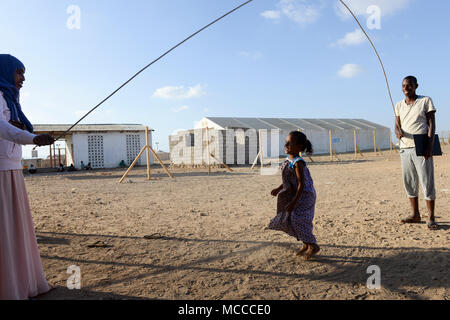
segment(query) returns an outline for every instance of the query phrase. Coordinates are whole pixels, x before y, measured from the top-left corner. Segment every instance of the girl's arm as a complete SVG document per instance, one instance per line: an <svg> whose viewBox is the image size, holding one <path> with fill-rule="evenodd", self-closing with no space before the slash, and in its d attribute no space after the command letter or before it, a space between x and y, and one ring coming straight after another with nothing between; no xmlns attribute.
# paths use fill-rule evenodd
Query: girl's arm
<svg viewBox="0 0 450 320"><path fill-rule="evenodd" d="M293 201L298 202L304 190L305 181L304 172L304 168L305 164L301 161L300 161L296 164L295 168L298 184L297 192L295 197Z"/></svg>
<svg viewBox="0 0 450 320"><path fill-rule="evenodd" d="M271 193L272 196L277 196L278 194L283 188L284 187L282 183L278 188L272 190Z"/></svg>
<svg viewBox="0 0 450 320"><path fill-rule="evenodd" d="M296 175L298 183L298 187L297 190L296 195L292 201L287 207L286 209L288 213L290 213L295 210L295 209L298 205L298 201L300 198L304 190L305 186L304 168L305 164L301 161L300 161L296 163L295 168Z"/></svg>

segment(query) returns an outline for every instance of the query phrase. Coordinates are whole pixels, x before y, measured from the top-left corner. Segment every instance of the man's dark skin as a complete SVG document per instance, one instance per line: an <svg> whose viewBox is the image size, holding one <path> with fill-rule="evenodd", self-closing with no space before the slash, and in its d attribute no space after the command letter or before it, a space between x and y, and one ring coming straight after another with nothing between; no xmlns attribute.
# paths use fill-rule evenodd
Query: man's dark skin
<svg viewBox="0 0 450 320"><path fill-rule="evenodd" d="M416 92L418 87L419 87L418 83L410 79L404 79L402 85L402 90L406 98L406 103L412 106L418 98ZM429 141L425 157L425 161L432 157L432 153L434 141L436 124L435 126L435 111L426 114L428 126L429 127L428 134ZM406 219L401 222L406 222L419 223L421 219L419 211L418 197L414 198L410 198L411 205L412 211L412 215ZM427 207L429 212L429 222L435 222L435 200L426 200ZM396 135L400 141L403 136L403 132L401 128L401 124L400 117L397 116L396 119L395 131Z"/></svg>

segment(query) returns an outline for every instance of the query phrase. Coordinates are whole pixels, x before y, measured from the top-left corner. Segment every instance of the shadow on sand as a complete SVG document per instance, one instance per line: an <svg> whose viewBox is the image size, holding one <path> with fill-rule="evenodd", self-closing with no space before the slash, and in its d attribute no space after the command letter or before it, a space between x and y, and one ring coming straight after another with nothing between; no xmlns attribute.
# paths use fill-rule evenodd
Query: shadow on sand
<svg viewBox="0 0 450 320"><path fill-rule="evenodd" d="M40 296L30 299L31 300L155 300L132 296L122 295L106 292L94 291L90 291L85 289L81 290L69 290L67 287L57 286L49 292Z"/></svg>
<svg viewBox="0 0 450 320"><path fill-rule="evenodd" d="M116 236L105 235L37 232L45 236L85 238L89 237L115 240L114 238L147 241L150 245L156 241L173 242L174 247L181 242L206 243L219 243L227 247L229 253L209 256L183 264L159 264L131 263L115 261L104 261L55 256L42 255L43 259L61 261L78 264L88 264L106 265L123 268L142 268L141 274L105 283L101 282L83 287L82 291L88 294L94 289L129 281L134 281L175 271L208 272L212 276L217 274L258 275L270 278L287 278L293 280L306 279L310 281L325 281L331 284L365 284L369 275L366 272L368 266L377 265L382 269L382 284L383 288L409 299L422 299L421 293L427 288L449 288L448 273L450 266L450 250L446 248L425 249L416 247L401 247L395 248L385 247L349 246L334 244L322 244L322 253L310 263L315 263L317 267L324 265L333 266L333 271L325 273L298 274L266 270L261 267L254 269L226 268L207 266L212 262L225 259L232 256L244 256L261 249L280 247L294 251L299 244L290 242L253 241L237 240L203 239L171 237L156 234L146 238L140 237ZM49 299L66 299L67 291L56 291ZM93 293L92 299L109 298L108 293ZM111 295L112 299L122 299L135 298ZM236 244L247 245L245 249L236 249ZM415 291L409 291L404 287L416 287ZM359 255L353 252L365 251Z"/></svg>

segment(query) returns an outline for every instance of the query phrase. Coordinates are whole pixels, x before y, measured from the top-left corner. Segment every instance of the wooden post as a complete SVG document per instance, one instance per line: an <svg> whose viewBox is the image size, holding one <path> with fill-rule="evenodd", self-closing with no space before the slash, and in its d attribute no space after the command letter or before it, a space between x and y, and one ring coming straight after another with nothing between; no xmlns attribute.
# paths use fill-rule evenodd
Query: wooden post
<svg viewBox="0 0 450 320"><path fill-rule="evenodd" d="M53 168L56 168L57 167L56 162L56 147L54 143L53 145L53 157L54 161L53 164Z"/></svg>
<svg viewBox="0 0 450 320"><path fill-rule="evenodd" d="M206 130L206 134L207 150L207 154L208 170L208 174L212 173L211 172L210 155L211 155L210 151L209 138L209 130L207 125Z"/></svg>
<svg viewBox="0 0 450 320"><path fill-rule="evenodd" d="M365 157L364 156L359 147L357 147L358 152L360 153L361 157Z"/></svg>
<svg viewBox="0 0 450 320"><path fill-rule="evenodd" d="M357 136L356 129L354 129L354 147L355 159L357 156Z"/></svg>
<svg viewBox="0 0 450 320"><path fill-rule="evenodd" d="M333 152L332 137L332 132L333 131L329 130L329 134L330 150L330 161L333 161Z"/></svg>
<svg viewBox="0 0 450 320"><path fill-rule="evenodd" d="M393 149L392 134L391 130L390 129L389 135L390 139L390 152L392 155Z"/></svg>
<svg viewBox="0 0 450 320"><path fill-rule="evenodd" d="M147 161L147 176L149 181L151 180L151 176L150 159L150 151L148 147L150 146L149 141L149 129L150 128L146 127L145 132L146 137L146 141Z"/></svg>
<svg viewBox="0 0 450 320"><path fill-rule="evenodd" d="M62 149L58 148L58 160L59 162L58 167L59 165L60 163L61 165L61 154L60 150Z"/></svg>
<svg viewBox="0 0 450 320"><path fill-rule="evenodd" d="M52 151L52 147L51 145L49 146L50 152L50 168L54 167L53 166L53 158Z"/></svg>
<svg viewBox="0 0 450 320"><path fill-rule="evenodd" d="M256 165L258 160L259 157L260 159L260 155L261 151L259 151L255 159L251 168L253 171L253 169Z"/></svg>
<svg viewBox="0 0 450 320"><path fill-rule="evenodd" d="M150 150L153 154L154 156L166 172L169 176L170 178L174 179L174 177L172 173L168 170L162 161L157 154L150 145L149 147L148 145L147 149L151 149Z"/></svg>
<svg viewBox="0 0 450 320"><path fill-rule="evenodd" d="M260 151L260 155L261 169L262 169L264 164L263 161L263 144L261 130L259 130L259 139Z"/></svg>
<svg viewBox="0 0 450 320"><path fill-rule="evenodd" d="M224 167L231 172L233 172L233 171L229 166L222 162L218 159L216 158L214 154L210 154L211 157Z"/></svg>
<svg viewBox="0 0 450 320"><path fill-rule="evenodd" d="M373 132L374 144L374 151L375 155L377 155L377 151L376 136L376 132L374 128Z"/></svg>
<svg viewBox="0 0 450 320"><path fill-rule="evenodd" d="M144 146L137 157L136 158L126 172L120 180L119 183L123 183L122 182L133 168L135 166L139 159L147 148L147 146Z"/></svg>
<svg viewBox="0 0 450 320"><path fill-rule="evenodd" d="M148 179L149 181L151 177L150 166L150 157L149 152L151 151L160 164L169 176L169 177L173 179L174 177L170 171L169 171L156 153L150 145L149 142L149 137L148 139L149 130L147 126L146 128L146 144L142 149L139 154L125 173L119 181L119 183L122 183L123 181L136 164L145 151L147 151L147 167Z"/></svg>

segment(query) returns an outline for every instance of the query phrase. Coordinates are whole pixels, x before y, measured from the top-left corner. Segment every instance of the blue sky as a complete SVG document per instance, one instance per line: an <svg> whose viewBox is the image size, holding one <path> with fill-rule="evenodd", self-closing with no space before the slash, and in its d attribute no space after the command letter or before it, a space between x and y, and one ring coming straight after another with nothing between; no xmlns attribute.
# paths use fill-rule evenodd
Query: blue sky
<svg viewBox="0 0 450 320"><path fill-rule="evenodd" d="M163 149L168 150L168 135L178 129L191 129L203 116L338 118L362 118L393 127L393 113L378 62L369 44L360 34L354 21L345 15L336 0L256 0L194 38L146 71L82 123L141 123L155 129L154 140ZM27 80L22 91L22 106L33 123L73 123L138 70L194 31L238 5L241 1L225 0L95 0L16 0L0 2L0 52L16 55L27 67ZM437 117L438 131L450 129L449 92L446 71L450 70L448 37L450 2L446 0L347 0L367 29L367 7L377 5L381 10L381 29L368 29L384 61L395 101L402 99L401 82L404 76L411 74L418 76L420 85L419 94L432 96L438 110ZM70 5L77 5L81 11L80 29L69 29L66 22L72 15L66 12Z"/></svg>

